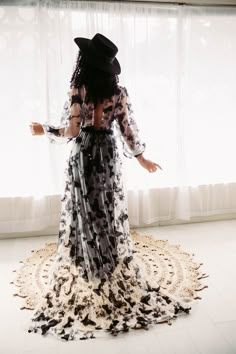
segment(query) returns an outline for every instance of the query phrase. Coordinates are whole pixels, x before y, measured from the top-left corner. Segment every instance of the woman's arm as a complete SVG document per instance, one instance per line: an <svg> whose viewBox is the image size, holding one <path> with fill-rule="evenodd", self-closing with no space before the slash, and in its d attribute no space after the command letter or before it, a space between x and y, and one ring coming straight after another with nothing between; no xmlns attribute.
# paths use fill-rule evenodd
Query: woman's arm
<svg viewBox="0 0 236 354"><path fill-rule="evenodd" d="M136 121L135 121L132 107L127 90L123 87L121 87L121 92L117 102L116 107L115 117L118 123L119 129L121 133L121 139L123 143L123 148L125 156L130 157L130 158L141 154L145 151L146 145L141 139L139 135L139 130Z"/></svg>
<svg viewBox="0 0 236 354"><path fill-rule="evenodd" d="M46 122L42 124L38 122L31 122L30 127L32 135L36 136L43 135L47 136L47 137L51 143L61 144L69 141L68 138L64 137L65 126L68 124L69 111L68 106L68 102L67 100L64 104L59 126L55 126L47 122Z"/></svg>
<svg viewBox="0 0 236 354"><path fill-rule="evenodd" d="M62 144L70 141L74 137L78 135L81 121L80 116L80 107L82 102L78 94L78 89L72 88L68 94L69 98L65 101L62 112L59 126L55 126L47 122L41 124L36 122L32 122L30 126L33 135L46 135L51 143Z"/></svg>
<svg viewBox="0 0 236 354"><path fill-rule="evenodd" d="M70 97L68 97L63 106L63 108L62 112L59 126L55 126L47 122L43 123L42 126L44 133L47 137L51 143L59 144L66 143L71 139L69 139L64 135L66 127L69 125L70 107Z"/></svg>
<svg viewBox="0 0 236 354"><path fill-rule="evenodd" d="M141 139L139 135L139 130L136 122L133 115L133 111L129 96L126 88L121 88L121 93L119 98L117 102L116 117L123 139L124 139L123 143L123 148L125 156L130 157L136 157L141 166L146 169L150 172L155 172L158 168L162 169L160 165L144 158L143 154L145 150L146 145ZM124 146L124 140L128 149Z"/></svg>

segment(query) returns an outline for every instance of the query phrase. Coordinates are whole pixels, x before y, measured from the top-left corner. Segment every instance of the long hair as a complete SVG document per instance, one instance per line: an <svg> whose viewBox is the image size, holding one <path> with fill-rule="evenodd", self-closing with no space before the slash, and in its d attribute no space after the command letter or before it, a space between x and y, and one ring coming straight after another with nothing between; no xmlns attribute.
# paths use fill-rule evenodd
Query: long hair
<svg viewBox="0 0 236 354"><path fill-rule="evenodd" d="M114 95L119 92L118 83L118 76L114 74L103 71L90 65L86 59L80 51L79 52L76 59L76 63L74 67L72 76L70 82L70 88L74 87L79 88L84 85L86 90L86 102L93 102L95 106L100 102L107 98L109 99Z"/></svg>

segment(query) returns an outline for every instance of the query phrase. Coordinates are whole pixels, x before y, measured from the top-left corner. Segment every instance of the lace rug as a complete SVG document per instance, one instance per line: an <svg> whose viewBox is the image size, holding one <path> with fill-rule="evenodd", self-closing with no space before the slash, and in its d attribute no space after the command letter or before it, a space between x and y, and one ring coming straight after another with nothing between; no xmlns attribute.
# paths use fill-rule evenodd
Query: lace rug
<svg viewBox="0 0 236 354"><path fill-rule="evenodd" d="M179 245L172 245L166 240L156 240L152 237L148 235L141 235L134 231L131 232L135 248L134 248L136 255L143 265L146 274L152 278L157 279L158 283L165 293L177 298L181 300L186 298L190 301L200 299L199 292L208 286L201 281L208 276L200 271L202 263L198 263L193 260L194 255L183 251ZM21 261L22 266L12 272L16 272L15 280L10 283L16 286L14 296L18 296L24 299L22 304L21 309L25 309L34 310L43 294L47 290L49 274L56 252L57 243L46 243L44 248L33 250L31 256Z"/></svg>

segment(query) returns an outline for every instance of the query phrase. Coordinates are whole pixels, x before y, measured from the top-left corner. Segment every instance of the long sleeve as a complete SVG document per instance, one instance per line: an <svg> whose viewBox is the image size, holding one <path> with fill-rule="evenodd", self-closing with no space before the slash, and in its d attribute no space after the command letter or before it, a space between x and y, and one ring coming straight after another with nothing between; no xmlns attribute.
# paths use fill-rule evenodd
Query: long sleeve
<svg viewBox="0 0 236 354"><path fill-rule="evenodd" d="M42 124L44 131L45 135L46 135L51 143L61 144L69 142L74 137L78 135L82 119L80 114L82 102L77 89L72 89L68 93L68 97L64 104L62 112L59 126L55 126L50 124L46 122Z"/></svg>
<svg viewBox="0 0 236 354"><path fill-rule="evenodd" d="M133 110L127 90L125 87L120 87L121 91L118 99L116 104L115 113L115 117L118 127L118 133L122 142L123 148L123 152L125 156L131 158L140 154L144 152L146 145L141 139L139 135L139 130L136 122L134 118Z"/></svg>

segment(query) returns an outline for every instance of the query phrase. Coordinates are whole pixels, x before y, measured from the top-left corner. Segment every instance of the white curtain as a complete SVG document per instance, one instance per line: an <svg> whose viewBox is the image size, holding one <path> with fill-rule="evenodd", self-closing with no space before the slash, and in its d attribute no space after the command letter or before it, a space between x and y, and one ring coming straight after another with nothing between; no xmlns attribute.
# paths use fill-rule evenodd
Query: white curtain
<svg viewBox="0 0 236 354"><path fill-rule="evenodd" d="M0 233L19 232L44 229L58 224L60 215L60 195L63 190L63 173L70 145L50 145L45 137L31 137L28 125L32 121L58 123L78 50L72 39L77 36L92 37L97 32L103 33L119 46L118 58L122 68L120 84L126 86L130 95L141 136L147 145L145 156L159 163L164 170L151 175L141 168L135 159L124 159L124 166L129 210L130 224L136 226L178 220L190 220L193 216L222 215L236 212L236 167L233 154L236 150L235 128L236 104L236 9L220 7L201 7L170 5L134 4L82 1L31 1L8 2L0 7L0 120L1 128L0 151Z"/></svg>

